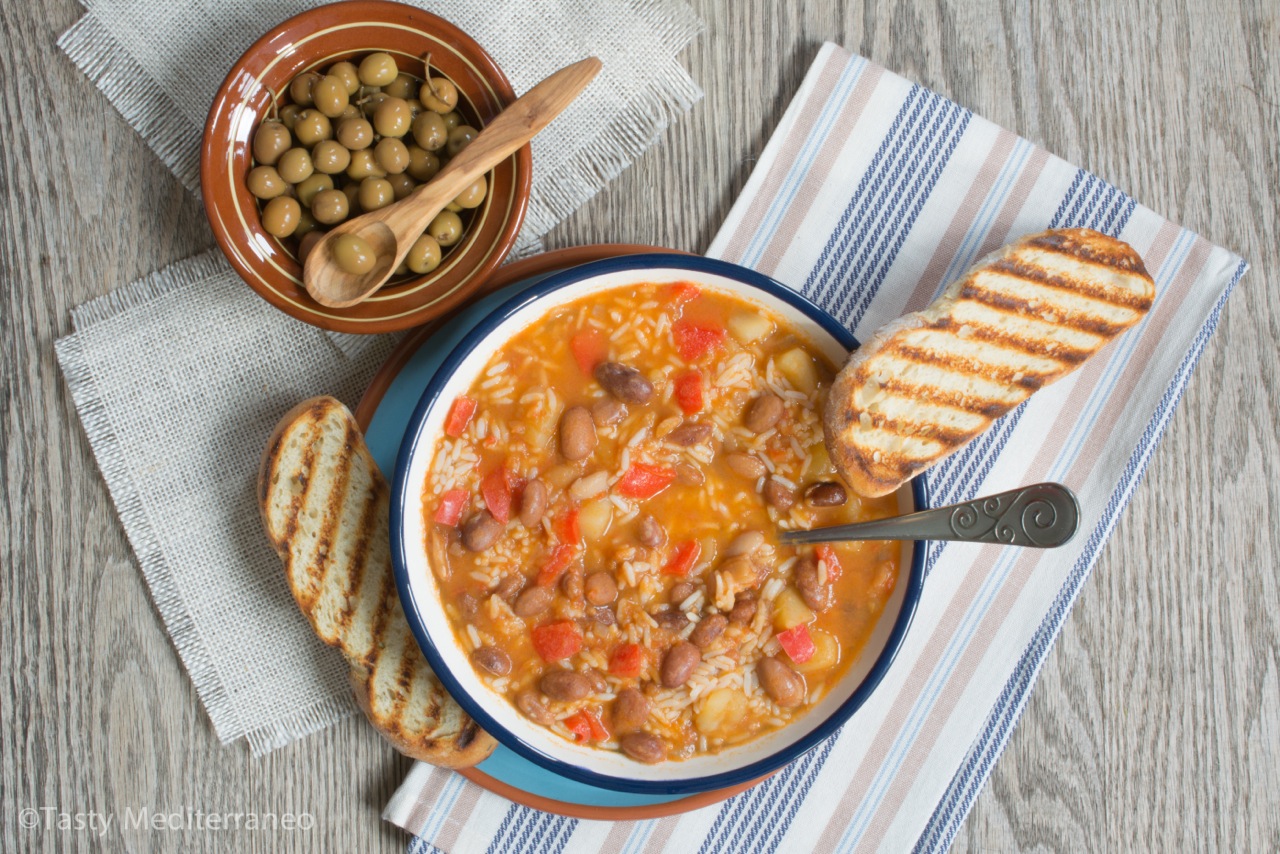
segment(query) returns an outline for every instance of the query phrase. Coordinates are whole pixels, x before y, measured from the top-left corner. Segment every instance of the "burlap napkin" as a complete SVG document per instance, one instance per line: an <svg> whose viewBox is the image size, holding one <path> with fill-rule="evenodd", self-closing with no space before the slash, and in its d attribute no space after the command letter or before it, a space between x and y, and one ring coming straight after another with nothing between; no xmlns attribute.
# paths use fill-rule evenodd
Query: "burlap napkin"
<svg viewBox="0 0 1280 854"><path fill-rule="evenodd" d="M262 533L253 487L259 455L276 419L303 397L330 392L352 406L393 343L388 337L331 336L284 316L253 294L216 251L173 266L75 311L75 333L57 343L58 356L99 465L164 622L223 743L245 738L257 754L327 725L354 710L341 657L315 639L290 598L280 565ZM701 95L676 58L701 26L687 6L674 0L646 3L606 0L498 4L477 0L418 2L472 34L499 61L520 93L557 68L590 54L602 57L605 69L586 94L535 140L533 193L522 236L525 249L622 170ZM297 0L252 0L198 5L145 0L97 0L59 43L187 186L197 191L199 136L216 87L243 50L274 24L314 4Z"/></svg>
<svg viewBox="0 0 1280 854"><path fill-rule="evenodd" d="M808 295L865 340L883 322L923 307L981 256L1022 235L1050 227L1087 226L1118 236L1134 245L1157 283L1157 297L1149 316L1070 377L1040 392L927 475L933 504L945 504L1044 480L1062 481L1078 493L1082 530L1068 546L1052 551L960 544L932 547L922 599L903 647L870 701L833 737L768 780L722 804L663 819L612 823L570 819L519 806L442 770L416 765L383 816L418 835L409 851L598 852L940 851L949 845L1011 733L1037 675L1083 583L1142 472L1218 319L1223 303L1247 267L1244 260L1142 207L1124 193L973 113L860 57L826 44L816 59L707 254L755 268Z"/></svg>

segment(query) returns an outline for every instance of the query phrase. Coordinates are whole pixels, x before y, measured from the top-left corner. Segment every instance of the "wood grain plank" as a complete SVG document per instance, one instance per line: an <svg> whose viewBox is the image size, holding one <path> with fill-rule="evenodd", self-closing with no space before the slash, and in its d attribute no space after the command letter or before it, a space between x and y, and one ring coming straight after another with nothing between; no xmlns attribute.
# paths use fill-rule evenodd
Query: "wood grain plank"
<svg viewBox="0 0 1280 854"><path fill-rule="evenodd" d="M685 58L707 96L632 167L549 236L550 246L627 240L701 251L720 225L822 41L838 41L1098 173L1162 213L1245 255L1255 265L1231 301L1145 478L1081 595L1013 737L956 841L957 850L1280 850L1280 519L1280 276L1280 14L1271 0L1084 2L1063 7L1012 0L997 2L696 0L707 29ZM201 210L53 42L82 12L72 0L36 4L1 0L0 118L10 135L0 150L0 490L0 590L0 848L18 850L399 851L407 839L377 816L409 765L355 718L259 759L218 743L152 607L57 369L51 343L69 330L69 308L212 244ZM310 812L316 824L310 832L112 831L100 841L86 833L25 831L12 819L30 805L122 815L126 809Z"/></svg>

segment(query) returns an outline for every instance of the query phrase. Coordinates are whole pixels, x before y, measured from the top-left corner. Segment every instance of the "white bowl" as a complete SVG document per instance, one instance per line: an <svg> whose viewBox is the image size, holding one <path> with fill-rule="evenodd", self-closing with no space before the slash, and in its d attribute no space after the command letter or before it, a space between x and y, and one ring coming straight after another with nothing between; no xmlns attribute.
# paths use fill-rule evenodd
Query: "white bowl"
<svg viewBox="0 0 1280 854"><path fill-rule="evenodd" d="M426 529L422 490L451 400L466 392L495 351L550 310L594 292L631 284L691 281L699 287L754 301L778 313L838 366L857 343L834 319L793 291L753 271L727 263L694 256L657 254L631 256L591 263L549 277L500 306L474 328L448 356L426 388L406 432L398 457L391 507L391 541L396 580L404 612L427 659L450 693L489 733L518 754L564 777L608 789L655 794L684 794L724 788L769 774L833 734L864 702L879 683L901 643L918 600L923 577L924 543L903 542L900 565L910 570L901 578L862 654L820 702L791 724L743 744L683 760L644 765L618 752L578 745L523 717L509 700L490 689L475 671L465 650L455 641L425 548ZM926 506L923 481L919 478L898 492L901 513Z"/></svg>

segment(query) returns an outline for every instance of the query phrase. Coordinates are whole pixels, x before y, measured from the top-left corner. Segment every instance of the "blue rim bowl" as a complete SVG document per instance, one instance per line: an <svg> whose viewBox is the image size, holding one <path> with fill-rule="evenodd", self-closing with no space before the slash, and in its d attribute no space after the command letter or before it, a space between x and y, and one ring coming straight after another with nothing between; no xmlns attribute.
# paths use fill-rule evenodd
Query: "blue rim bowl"
<svg viewBox="0 0 1280 854"><path fill-rule="evenodd" d="M618 752L577 745L522 717L509 701L489 689L475 673L445 617L424 544L426 530L421 491L450 401L467 389L494 351L553 307L600 289L639 283L687 281L752 300L779 312L838 364L858 343L836 320L796 292L759 273L726 262L694 256L653 253L592 262L553 275L506 301L478 323L447 357L425 389L409 423L397 460L390 511L390 533L395 579L403 609L416 640L445 688L478 723L511 750L558 775L597 787L644 794L690 794L732 786L770 774L832 736L864 704L882 680L904 639L919 599L924 577L925 542L903 543L903 566L908 566L863 653L812 710L785 727L717 753L651 765L633 762ZM923 478L917 478L897 493L902 513L928 506Z"/></svg>

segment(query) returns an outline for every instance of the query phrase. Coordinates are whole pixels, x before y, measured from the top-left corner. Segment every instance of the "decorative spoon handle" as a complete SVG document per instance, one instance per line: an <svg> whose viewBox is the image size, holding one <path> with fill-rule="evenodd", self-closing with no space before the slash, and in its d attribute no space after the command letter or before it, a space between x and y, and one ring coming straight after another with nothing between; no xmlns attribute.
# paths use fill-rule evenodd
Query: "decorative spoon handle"
<svg viewBox="0 0 1280 854"><path fill-rule="evenodd" d="M1058 483L1040 483L969 501L901 516L867 522L802 531L782 532L779 538L784 545L860 540L927 540L981 542L1042 548L1060 547L1075 535L1079 522L1079 505L1072 491Z"/></svg>

